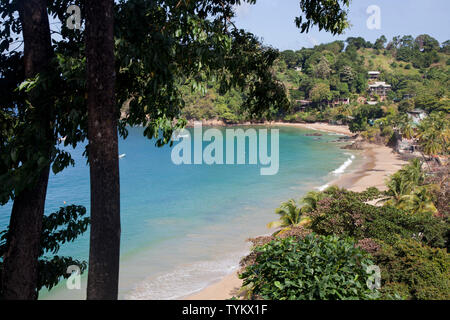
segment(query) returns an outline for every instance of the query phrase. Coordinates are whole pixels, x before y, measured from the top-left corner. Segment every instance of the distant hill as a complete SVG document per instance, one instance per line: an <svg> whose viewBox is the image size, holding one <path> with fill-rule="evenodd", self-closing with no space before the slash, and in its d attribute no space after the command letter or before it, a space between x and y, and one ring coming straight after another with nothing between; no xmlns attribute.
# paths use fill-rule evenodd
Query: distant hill
<svg viewBox="0 0 450 320"><path fill-rule="evenodd" d="M382 36L373 44L361 38L349 38L345 41L337 41L295 51L289 50L281 52L273 70L275 75L284 85L290 101L290 110L287 114L273 110L274 117L281 119L288 118L301 111L306 112L325 111L332 106L331 102L340 103L338 99L349 98L351 106L356 107L368 100L383 100L386 105L394 104L404 111L420 108L428 111L439 110L449 112L449 102L450 40L441 44L429 35L422 35L415 38L409 36L395 37L389 42ZM234 123L250 119L240 107L245 97L245 92L232 91L224 95L219 94L218 84L212 82L205 85L207 91L192 93L188 87L181 87L186 103L183 114L187 119L217 119ZM380 71L378 81L386 82L392 89L385 98L370 94L368 90L369 78L368 71ZM323 120L316 116L313 120Z"/></svg>

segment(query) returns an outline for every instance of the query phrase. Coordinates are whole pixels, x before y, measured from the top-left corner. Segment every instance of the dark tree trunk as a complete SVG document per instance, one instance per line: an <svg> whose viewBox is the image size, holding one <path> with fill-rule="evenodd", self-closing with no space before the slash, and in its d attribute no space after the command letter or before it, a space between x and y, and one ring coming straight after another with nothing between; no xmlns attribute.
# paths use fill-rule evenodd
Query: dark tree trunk
<svg viewBox="0 0 450 320"><path fill-rule="evenodd" d="M5 259L4 269L2 273L3 299L37 299L37 293L38 261L42 223L49 173L49 165L41 172L35 184L18 193L15 197L11 214ZM49 22L47 12L46 0L20 0L19 5L19 16L23 29L25 72L27 78L33 77L38 73L46 70L52 57ZM50 123L46 121L44 130L50 134Z"/></svg>
<svg viewBox="0 0 450 320"><path fill-rule="evenodd" d="M113 22L113 0L100 0L86 2L86 46L87 68L88 116L88 137L89 141L88 154L90 166L91 211L90 245L87 299L117 299L118 293L120 242L120 197L119 174L118 144L117 121L118 111L116 107L114 90L115 82L114 51Z"/></svg>

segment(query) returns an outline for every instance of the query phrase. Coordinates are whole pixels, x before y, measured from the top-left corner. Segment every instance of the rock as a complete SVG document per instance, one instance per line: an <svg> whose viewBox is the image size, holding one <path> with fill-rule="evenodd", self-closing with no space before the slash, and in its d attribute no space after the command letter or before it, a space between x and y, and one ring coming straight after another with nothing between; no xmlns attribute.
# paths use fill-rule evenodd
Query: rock
<svg viewBox="0 0 450 320"><path fill-rule="evenodd" d="M358 150L363 150L363 145L361 141L356 141L351 144L341 147L341 149Z"/></svg>
<svg viewBox="0 0 450 320"><path fill-rule="evenodd" d="M318 133L313 133L309 134L305 134L305 136L322 136L322 134Z"/></svg>

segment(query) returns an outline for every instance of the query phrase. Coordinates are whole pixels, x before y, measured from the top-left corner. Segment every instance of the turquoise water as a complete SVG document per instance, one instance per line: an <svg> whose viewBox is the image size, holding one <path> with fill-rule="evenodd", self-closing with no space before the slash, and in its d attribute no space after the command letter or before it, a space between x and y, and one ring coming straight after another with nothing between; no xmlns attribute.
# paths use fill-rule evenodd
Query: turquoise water
<svg viewBox="0 0 450 320"><path fill-rule="evenodd" d="M174 165L171 160L171 147L156 148L153 143L142 136L143 128L130 128L128 139L119 143L119 153L127 155L120 159L122 243L121 252L120 299L176 299L197 291L236 269L239 260L248 250L247 237L271 232L264 225L277 218L273 211L281 202L291 198L298 198L309 190L322 186L353 167L352 154L339 148L342 144L336 142L337 135L325 134L321 137L305 136L310 131L288 127L280 127L280 165L278 174L271 176L261 176L259 165ZM51 175L46 202L46 213L53 212L65 203L83 205L89 209L89 170L82 155L84 145L70 151L77 164L58 175ZM63 246L59 255L70 255L79 259L87 259L89 238L88 232L73 243ZM39 296L44 299L63 298L84 298L86 281L84 276L81 290L68 290L64 282L49 293L43 290ZM9 220L10 205L0 207L0 229L4 229Z"/></svg>

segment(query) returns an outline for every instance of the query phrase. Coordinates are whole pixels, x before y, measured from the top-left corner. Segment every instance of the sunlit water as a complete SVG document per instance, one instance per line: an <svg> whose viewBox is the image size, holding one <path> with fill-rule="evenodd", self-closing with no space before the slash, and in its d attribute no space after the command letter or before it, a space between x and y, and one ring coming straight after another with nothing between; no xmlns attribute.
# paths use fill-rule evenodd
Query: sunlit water
<svg viewBox="0 0 450 320"><path fill-rule="evenodd" d="M120 299L176 299L197 291L235 270L241 257L249 251L248 237L269 233L266 224L278 217L273 212L282 202L291 198L297 199L307 191L325 186L339 175L352 169L359 158L348 152L340 149L341 143L336 142L338 135L326 134L320 137L304 135L310 131L288 127L280 127L280 165L278 174L271 176L260 176L260 165L174 165L171 160L171 147L156 148L153 142L142 136L143 128L131 128L127 139L120 141L119 154L125 154L120 160L121 205L122 240L121 244ZM58 175L51 175L47 194L46 213L54 212L65 203L83 205L89 210L89 169L82 155L84 145L71 152L77 164ZM65 281L52 291L42 290L39 297L43 299L72 299L85 297L86 277L83 276L81 290L67 290ZM73 243L63 246L59 254L87 260L89 239L88 232ZM4 229L9 221L10 204L0 208L0 230Z"/></svg>

